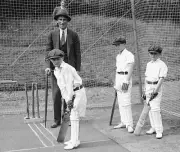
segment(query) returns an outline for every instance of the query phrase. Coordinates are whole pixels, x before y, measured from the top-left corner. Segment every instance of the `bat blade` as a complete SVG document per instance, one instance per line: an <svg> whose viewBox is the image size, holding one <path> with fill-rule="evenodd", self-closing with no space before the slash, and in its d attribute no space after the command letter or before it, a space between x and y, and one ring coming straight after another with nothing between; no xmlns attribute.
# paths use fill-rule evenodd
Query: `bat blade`
<svg viewBox="0 0 180 152"><path fill-rule="evenodd" d="M109 125L111 126L112 125L112 121L114 113L116 103L117 97L117 92L115 90L115 95L113 104L110 118Z"/></svg>
<svg viewBox="0 0 180 152"><path fill-rule="evenodd" d="M143 127L145 122L150 109L150 106L145 103L144 106L144 107L138 121L135 129L134 132L135 135L139 136L141 132L142 128Z"/></svg>
<svg viewBox="0 0 180 152"><path fill-rule="evenodd" d="M65 139L68 129L70 120L70 112L65 112L63 117L63 121L61 125L57 139L57 142L63 143Z"/></svg>

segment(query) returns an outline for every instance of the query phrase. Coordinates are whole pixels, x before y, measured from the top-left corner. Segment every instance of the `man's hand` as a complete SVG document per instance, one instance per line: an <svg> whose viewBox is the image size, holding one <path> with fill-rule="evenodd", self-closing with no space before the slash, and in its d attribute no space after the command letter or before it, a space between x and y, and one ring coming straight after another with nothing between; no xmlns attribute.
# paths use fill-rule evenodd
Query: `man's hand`
<svg viewBox="0 0 180 152"><path fill-rule="evenodd" d="M150 97L149 101L153 100L158 94L157 92L153 92Z"/></svg>
<svg viewBox="0 0 180 152"><path fill-rule="evenodd" d="M123 83L122 86L122 91L127 91L129 86L129 84L127 83Z"/></svg>
<svg viewBox="0 0 180 152"><path fill-rule="evenodd" d="M144 91L142 94L142 99L145 100L146 100L146 96Z"/></svg>
<svg viewBox="0 0 180 152"><path fill-rule="evenodd" d="M73 100L69 100L67 103L68 108L71 110L73 107Z"/></svg>
<svg viewBox="0 0 180 152"><path fill-rule="evenodd" d="M46 68L45 71L46 74L50 75L51 73L51 69L50 68Z"/></svg>

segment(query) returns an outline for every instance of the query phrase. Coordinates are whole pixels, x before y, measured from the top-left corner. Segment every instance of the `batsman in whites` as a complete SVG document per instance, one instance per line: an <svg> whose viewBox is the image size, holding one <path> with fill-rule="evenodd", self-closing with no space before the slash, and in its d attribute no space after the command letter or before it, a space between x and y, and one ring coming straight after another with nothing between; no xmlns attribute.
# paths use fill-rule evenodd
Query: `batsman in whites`
<svg viewBox="0 0 180 152"><path fill-rule="evenodd" d="M132 81L132 75L134 64L134 56L131 52L126 49L126 39L122 37L116 38L112 45L115 45L118 49L118 54L116 58L116 68L115 85L114 87L117 92L117 96L119 108L120 118L120 123L116 126L114 126L114 129L123 128L127 128L127 129L129 133L133 133L134 129L133 128L133 122L131 106L131 99Z"/></svg>
<svg viewBox="0 0 180 152"><path fill-rule="evenodd" d="M66 102L68 107L70 107L71 111L70 115L71 129L71 139L63 144L67 145L63 148L65 149L69 149L69 150L77 147L80 145L79 134L79 130L80 126L79 125L80 117L84 117L85 116L87 100L85 89L82 84L82 80L80 76L78 74L75 68L67 63L64 62L64 52L58 49L54 49L48 53L48 59L52 62L55 67L54 72L54 74L57 80L57 84L61 91L62 97L65 101ZM75 96L75 99L72 98Z"/></svg>
<svg viewBox="0 0 180 152"><path fill-rule="evenodd" d="M148 51L151 61L147 63L145 74L145 79L144 94L146 98L146 102L148 102L151 97L156 96L148 103L150 106L149 117L151 126L150 130L147 131L146 134L150 135L154 133L156 133L156 138L161 140L163 132L163 128L161 114L161 110L160 106L162 98L162 86L164 78L167 76L168 69L166 64L160 59L160 57L162 53L162 49L160 46L156 45L151 45L148 49Z"/></svg>

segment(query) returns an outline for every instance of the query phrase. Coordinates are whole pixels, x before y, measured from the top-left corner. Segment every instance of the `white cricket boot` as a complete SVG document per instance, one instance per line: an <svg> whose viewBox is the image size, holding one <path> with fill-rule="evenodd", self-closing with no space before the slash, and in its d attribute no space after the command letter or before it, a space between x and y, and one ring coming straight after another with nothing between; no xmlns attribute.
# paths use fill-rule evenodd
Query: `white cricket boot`
<svg viewBox="0 0 180 152"><path fill-rule="evenodd" d="M158 133L157 131L156 136L156 138L159 139L161 139L163 135L161 134L163 133Z"/></svg>
<svg viewBox="0 0 180 152"><path fill-rule="evenodd" d="M129 133L133 133L134 131L133 127L129 126L127 128Z"/></svg>
<svg viewBox="0 0 180 152"><path fill-rule="evenodd" d="M151 135L155 133L156 132L154 128L150 128L146 133L147 135Z"/></svg>
<svg viewBox="0 0 180 152"><path fill-rule="evenodd" d="M126 125L125 124L121 122L121 123L113 127L114 129L125 128L126 128Z"/></svg>
<svg viewBox="0 0 180 152"><path fill-rule="evenodd" d="M69 145L67 144L71 143L71 140L64 142L65 145Z"/></svg>

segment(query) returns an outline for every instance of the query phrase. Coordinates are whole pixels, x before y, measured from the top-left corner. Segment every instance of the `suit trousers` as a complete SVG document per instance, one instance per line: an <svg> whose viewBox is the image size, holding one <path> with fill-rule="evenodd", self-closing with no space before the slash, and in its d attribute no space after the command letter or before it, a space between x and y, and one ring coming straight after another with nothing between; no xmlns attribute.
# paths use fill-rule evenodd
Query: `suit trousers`
<svg viewBox="0 0 180 152"><path fill-rule="evenodd" d="M57 84L57 80L56 77L55 77L53 72L52 71L51 78L52 94L53 103L54 113L54 121L58 123L61 123L61 117L62 119L61 113L62 99L60 98L62 98L60 90ZM64 111L67 107L67 105L63 100L64 104Z"/></svg>

